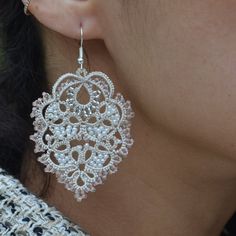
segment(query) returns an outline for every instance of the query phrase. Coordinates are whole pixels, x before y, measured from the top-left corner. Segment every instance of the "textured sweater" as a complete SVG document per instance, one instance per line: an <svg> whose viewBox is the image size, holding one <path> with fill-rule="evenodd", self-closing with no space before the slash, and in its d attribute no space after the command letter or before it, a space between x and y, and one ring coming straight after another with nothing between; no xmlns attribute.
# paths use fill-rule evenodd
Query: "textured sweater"
<svg viewBox="0 0 236 236"><path fill-rule="evenodd" d="M53 207L49 206L42 200L38 198L24 188L20 181L7 174L4 170L0 169L0 235L3 236L65 236L88 236L88 234L83 231L80 226L73 223L68 219L60 212Z"/></svg>

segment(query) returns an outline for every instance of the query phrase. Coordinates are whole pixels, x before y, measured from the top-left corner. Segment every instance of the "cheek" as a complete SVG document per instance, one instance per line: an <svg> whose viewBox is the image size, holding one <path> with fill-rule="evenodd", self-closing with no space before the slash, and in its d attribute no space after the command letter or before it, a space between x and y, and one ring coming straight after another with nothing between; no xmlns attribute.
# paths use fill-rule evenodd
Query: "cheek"
<svg viewBox="0 0 236 236"><path fill-rule="evenodd" d="M236 18L235 13L236 3L232 1L222 4L223 1L205 1L195 2L191 1L191 6L188 5L176 7L164 25L160 26L161 36L156 35L158 45L155 54L154 50L150 51L151 58L157 58L158 69L152 79L153 83L156 82L156 94L154 98L149 97L150 101L154 99L156 104L155 118L169 129L197 144L202 145L212 150L217 151L233 158L236 156L236 86L236 31L232 30L236 28Z"/></svg>
<svg viewBox="0 0 236 236"><path fill-rule="evenodd" d="M135 29L129 28L129 24L125 25L123 30L119 23L107 43L113 55L133 99L154 124L161 124L180 136L187 138L194 143L235 158L236 152L236 63L236 29L235 1L185 1L179 4L166 0L165 8L156 15L152 12L148 14L156 19L154 20L148 19L144 28L138 28L143 19L137 18L133 21L133 25L137 24ZM119 34L124 35L122 39Z"/></svg>

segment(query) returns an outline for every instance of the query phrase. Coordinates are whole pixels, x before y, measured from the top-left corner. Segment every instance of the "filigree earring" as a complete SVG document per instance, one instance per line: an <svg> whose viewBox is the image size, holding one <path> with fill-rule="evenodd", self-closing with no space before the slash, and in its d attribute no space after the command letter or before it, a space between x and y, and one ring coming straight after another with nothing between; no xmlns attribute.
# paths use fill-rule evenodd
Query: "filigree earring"
<svg viewBox="0 0 236 236"><path fill-rule="evenodd" d="M117 172L117 166L128 153L128 148L132 147L133 141L130 134L131 119L134 115L129 101L126 101L121 94L114 95L114 85L105 73L99 72L88 72L83 66L84 62L83 51L83 31L81 27L81 37L78 62L80 66L75 73L67 73L58 78L52 88L52 94L43 92L42 97L33 102L33 109L30 117L35 118L33 122L35 133L29 137L35 142L35 153L41 153L37 160L45 165L45 172L55 173L59 182L64 183L66 188L74 192L76 200L80 201L86 197L88 192L95 192L95 185L102 184L108 175Z"/></svg>

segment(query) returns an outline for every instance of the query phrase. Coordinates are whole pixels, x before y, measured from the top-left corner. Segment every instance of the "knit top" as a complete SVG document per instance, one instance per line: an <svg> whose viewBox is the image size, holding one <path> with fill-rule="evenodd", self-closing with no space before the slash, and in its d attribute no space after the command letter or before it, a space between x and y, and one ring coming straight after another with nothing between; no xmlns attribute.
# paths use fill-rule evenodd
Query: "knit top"
<svg viewBox="0 0 236 236"><path fill-rule="evenodd" d="M0 168L0 236L52 236L89 236L86 232L82 230L80 226L73 223L54 207L50 206L40 199L31 193L21 184L19 180L7 174L7 172Z"/></svg>

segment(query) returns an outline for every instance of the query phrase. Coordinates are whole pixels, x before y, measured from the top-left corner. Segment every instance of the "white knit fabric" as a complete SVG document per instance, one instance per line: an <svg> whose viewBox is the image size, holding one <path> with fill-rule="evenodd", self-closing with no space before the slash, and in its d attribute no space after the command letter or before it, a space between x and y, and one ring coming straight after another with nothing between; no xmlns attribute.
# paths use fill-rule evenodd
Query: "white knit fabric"
<svg viewBox="0 0 236 236"><path fill-rule="evenodd" d="M88 236L80 227L80 226L73 223L65 217L57 210L53 207L48 206L45 202L35 196L27 191L18 180L7 174L4 170L0 169L0 236L53 236Z"/></svg>

